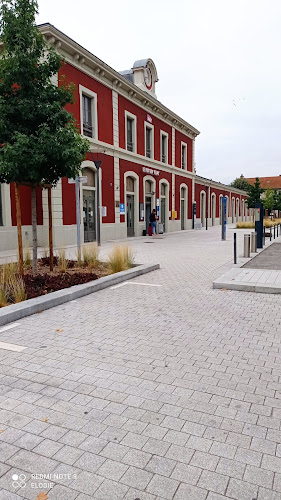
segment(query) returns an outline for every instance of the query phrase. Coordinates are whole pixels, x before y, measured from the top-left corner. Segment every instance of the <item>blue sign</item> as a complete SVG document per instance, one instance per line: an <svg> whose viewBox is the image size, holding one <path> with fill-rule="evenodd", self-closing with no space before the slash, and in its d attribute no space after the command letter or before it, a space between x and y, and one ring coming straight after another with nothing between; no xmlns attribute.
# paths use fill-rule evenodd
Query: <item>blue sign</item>
<svg viewBox="0 0 281 500"><path fill-rule="evenodd" d="M120 214L124 214L124 216L126 212L125 211L125 203L120 203Z"/></svg>
<svg viewBox="0 0 281 500"><path fill-rule="evenodd" d="M226 240L226 225L227 221L226 216L226 210L227 200L225 196L223 196L221 200L222 206L221 204L222 222L222 240Z"/></svg>

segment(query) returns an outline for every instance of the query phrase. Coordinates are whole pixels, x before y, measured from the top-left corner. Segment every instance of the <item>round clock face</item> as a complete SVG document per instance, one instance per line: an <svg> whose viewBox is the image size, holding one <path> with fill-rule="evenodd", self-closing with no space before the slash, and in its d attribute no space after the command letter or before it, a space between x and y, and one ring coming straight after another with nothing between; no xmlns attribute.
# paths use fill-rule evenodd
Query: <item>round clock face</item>
<svg viewBox="0 0 281 500"><path fill-rule="evenodd" d="M144 74L144 78L145 84L148 90L150 90L152 87L152 77L151 70L149 68L145 68Z"/></svg>

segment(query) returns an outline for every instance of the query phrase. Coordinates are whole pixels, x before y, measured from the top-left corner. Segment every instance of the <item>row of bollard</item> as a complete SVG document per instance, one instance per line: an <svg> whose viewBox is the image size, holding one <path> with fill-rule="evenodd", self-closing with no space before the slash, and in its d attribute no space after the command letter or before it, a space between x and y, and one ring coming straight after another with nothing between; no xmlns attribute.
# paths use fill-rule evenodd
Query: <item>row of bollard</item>
<svg viewBox="0 0 281 500"><path fill-rule="evenodd" d="M245 234L244 237L244 258L250 258L250 253L257 253L257 232L253 232L250 234ZM281 236L281 224L278 224L273 226L273 235L272 232L272 226L270 226L270 231L269 238L270 236L270 241L272 241L272 235L274 239L279 236L279 230ZM237 244L236 233L234 233L234 264L238 263L237 262ZM265 226L264 225L263 232L263 244L265 244L266 230Z"/></svg>

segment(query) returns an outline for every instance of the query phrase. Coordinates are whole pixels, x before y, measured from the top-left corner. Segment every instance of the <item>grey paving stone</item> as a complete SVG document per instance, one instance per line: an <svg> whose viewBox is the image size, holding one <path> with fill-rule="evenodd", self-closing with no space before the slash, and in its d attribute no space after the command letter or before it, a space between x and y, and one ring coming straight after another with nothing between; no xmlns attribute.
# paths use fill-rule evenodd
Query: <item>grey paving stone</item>
<svg viewBox="0 0 281 500"><path fill-rule="evenodd" d="M106 459L106 460L101 466L98 470L99 475L111 480L116 481L120 480L120 479L124 474L128 468L128 465L123 464L119 462L108 459Z"/></svg>
<svg viewBox="0 0 281 500"><path fill-rule="evenodd" d="M152 494L156 495L165 499L169 500L173 499L175 493L179 485L179 482L172 479L161 476L155 474L150 482L147 487L147 491Z"/></svg>
<svg viewBox="0 0 281 500"><path fill-rule="evenodd" d="M149 453L157 455L164 456L171 445L172 444L166 442L150 438L145 444L142 449L146 452Z"/></svg>
<svg viewBox="0 0 281 500"><path fill-rule="evenodd" d="M187 448L183 446L171 445L165 455L167 458L188 464L190 461L194 453L194 450Z"/></svg>
<svg viewBox="0 0 281 500"><path fill-rule="evenodd" d="M93 436L90 436L80 444L79 447L81 450L88 451L98 454L104 449L107 444L107 441L103 439L97 438Z"/></svg>
<svg viewBox="0 0 281 500"><path fill-rule="evenodd" d="M191 465L212 471L214 471L219 461L219 457L211 454L202 452L196 451L193 456L190 462L190 466Z"/></svg>
<svg viewBox="0 0 281 500"><path fill-rule="evenodd" d="M76 499L78 495L77 491L75 491L71 489L64 486L58 485L55 486L55 487L51 489L48 493L48 500L74 500Z"/></svg>
<svg viewBox="0 0 281 500"><path fill-rule="evenodd" d="M222 458L219 461L218 466L217 464L216 472L230 476L237 479L242 479L245 471L246 465L245 463L237 462L238 461Z"/></svg>
<svg viewBox="0 0 281 500"><path fill-rule="evenodd" d="M72 465L82 456L83 452L82 450L69 446L65 445L58 451L57 451L53 457L56 461L62 462L66 464Z"/></svg>
<svg viewBox="0 0 281 500"><path fill-rule="evenodd" d="M248 465L247 464L244 476L244 480L246 481L265 488L271 489L273 485L273 480L274 476L273 472L262 469L259 467L255 467Z"/></svg>
<svg viewBox="0 0 281 500"><path fill-rule="evenodd" d="M130 467L125 473L122 478L120 482L124 483L129 486L136 488L140 490L145 490L146 487L153 476L151 473L134 467Z"/></svg>
<svg viewBox="0 0 281 500"><path fill-rule="evenodd" d="M0 453L1 461L5 462L8 459L14 455L18 452L19 448L15 446L8 443L2 442L0 442Z"/></svg>
<svg viewBox="0 0 281 500"><path fill-rule="evenodd" d="M203 470L197 485L202 488L208 490L210 490L217 493L224 494L228 485L229 477L218 473L209 471Z"/></svg>
<svg viewBox="0 0 281 500"><path fill-rule="evenodd" d="M185 484L181 484L178 489L174 497L174 500L185 500L189 499L196 500L205 500L207 496L207 491L192 485Z"/></svg>
<svg viewBox="0 0 281 500"><path fill-rule="evenodd" d="M198 467L196 467L182 463L178 463L174 469L171 475L171 477L180 481L190 484L196 485L203 470Z"/></svg>
<svg viewBox="0 0 281 500"><path fill-rule="evenodd" d="M52 458L63 446L64 445L51 440L42 438L40 443L34 448L34 452L47 457Z"/></svg>
<svg viewBox="0 0 281 500"><path fill-rule="evenodd" d="M254 485L244 481L239 481L241 480L231 478L227 489L226 495L232 498L236 498L240 500L247 500L255 498L257 498L258 487Z"/></svg>
<svg viewBox="0 0 281 500"><path fill-rule="evenodd" d="M96 472L103 463L104 463L106 459L98 455L92 454L94 453L85 452L74 464L75 467L79 467L80 469L85 470L91 472Z"/></svg>
<svg viewBox="0 0 281 500"><path fill-rule="evenodd" d="M154 455L148 463L145 468L146 470L150 472L159 474L168 477L170 476L172 472L176 465L176 462L173 460L155 455Z"/></svg>
<svg viewBox="0 0 281 500"><path fill-rule="evenodd" d="M101 500L109 499L114 500L122 500L126 497L125 496L128 491L128 486L122 484L106 479L98 489L95 494L95 498Z"/></svg>

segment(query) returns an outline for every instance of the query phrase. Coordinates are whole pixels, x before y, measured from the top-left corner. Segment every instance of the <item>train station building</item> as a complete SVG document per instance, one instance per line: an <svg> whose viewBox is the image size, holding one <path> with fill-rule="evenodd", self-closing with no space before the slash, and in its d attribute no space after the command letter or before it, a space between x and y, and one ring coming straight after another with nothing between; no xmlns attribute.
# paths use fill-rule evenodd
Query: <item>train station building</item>
<svg viewBox="0 0 281 500"><path fill-rule="evenodd" d="M221 223L221 197L227 196L227 223L246 219L249 215L246 203L246 193L214 181L198 176L194 167L195 140L200 133L195 127L169 109L157 99L158 72L152 59L135 60L130 69L120 72L116 71L50 24L44 24L39 27L47 40L65 60L56 80L57 85L73 81L75 85L75 102L66 108L72 112L80 128L80 133L90 140L91 150L80 168L86 183L80 185L81 239L85 242L96 241L97 219L99 213L102 241L142 235L147 230L150 212L155 208L166 233L189 229L194 226L193 216L196 203L196 227L205 226L207 217L209 226ZM76 209L75 186L69 179L62 178L52 192L54 244L58 246L76 245ZM14 186L2 184L0 188L0 251L17 249L15 194ZM37 188L37 201L38 242L41 247L48 247L48 214L47 191ZM29 186L20 186L24 245L32 245L31 210L31 194ZM101 161L98 186L97 179L96 160ZM100 200L100 210L97 209L98 192Z"/></svg>

